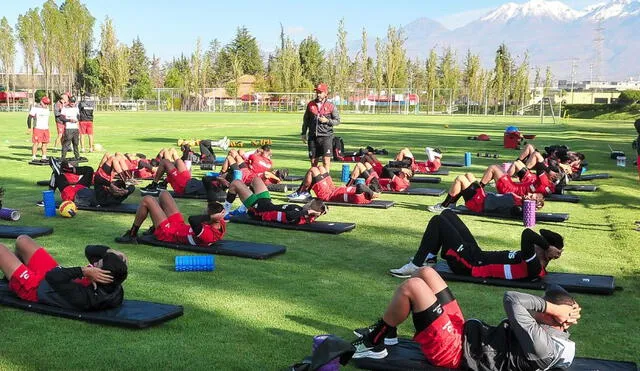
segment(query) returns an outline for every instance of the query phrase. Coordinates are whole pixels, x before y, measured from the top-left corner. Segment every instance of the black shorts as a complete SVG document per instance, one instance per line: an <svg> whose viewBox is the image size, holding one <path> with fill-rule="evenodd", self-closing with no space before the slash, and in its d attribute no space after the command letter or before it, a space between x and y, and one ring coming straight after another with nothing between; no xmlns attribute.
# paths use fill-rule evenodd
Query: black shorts
<svg viewBox="0 0 640 371"><path fill-rule="evenodd" d="M332 157L333 136L323 136L321 137L309 138L308 143L309 157L310 159L324 157Z"/></svg>
<svg viewBox="0 0 640 371"><path fill-rule="evenodd" d="M465 202L471 200L476 194L477 190L480 186L478 182L473 182L470 186L463 190L462 189L461 195L465 201Z"/></svg>

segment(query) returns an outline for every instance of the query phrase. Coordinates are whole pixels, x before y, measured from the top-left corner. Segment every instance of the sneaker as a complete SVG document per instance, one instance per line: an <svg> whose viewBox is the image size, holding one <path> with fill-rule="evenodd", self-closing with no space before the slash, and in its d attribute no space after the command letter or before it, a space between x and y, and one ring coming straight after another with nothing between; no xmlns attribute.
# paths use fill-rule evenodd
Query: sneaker
<svg viewBox="0 0 640 371"><path fill-rule="evenodd" d="M415 272L419 270L420 267L415 265L412 261L412 258L408 263L397 269L390 269L389 271L392 276L400 278L408 278L412 276Z"/></svg>
<svg viewBox="0 0 640 371"><path fill-rule="evenodd" d="M36 201L36 206L43 207L44 207L44 202L45 201L41 200L37 202Z"/></svg>
<svg viewBox="0 0 640 371"><path fill-rule="evenodd" d="M434 268L437 264L437 258L429 258L424 261L423 266L426 266Z"/></svg>
<svg viewBox="0 0 640 371"><path fill-rule="evenodd" d="M437 204L432 206L428 206L427 209L429 211L433 213L440 213L446 209L447 209L447 207L443 207L441 203L439 203Z"/></svg>
<svg viewBox="0 0 640 371"><path fill-rule="evenodd" d="M153 235L155 231L155 228L156 227L152 226L147 230L142 233L142 234L146 236L147 235Z"/></svg>
<svg viewBox="0 0 640 371"><path fill-rule="evenodd" d="M311 196L311 194L309 192L305 191L303 192L294 192L286 197L289 198L287 199L294 201L304 201L310 198Z"/></svg>
<svg viewBox="0 0 640 371"><path fill-rule="evenodd" d="M226 214L224 218L225 220L229 220L233 217L235 216L239 216L247 214L247 212L246 211L242 211L238 208L234 210L227 213Z"/></svg>
<svg viewBox="0 0 640 371"><path fill-rule="evenodd" d="M52 157L51 156L48 160L50 166L55 174L59 176L61 173L61 165L59 161Z"/></svg>
<svg viewBox="0 0 640 371"><path fill-rule="evenodd" d="M425 147L425 152L427 156L427 160L429 161L433 161L435 160L435 156L434 155L435 151L430 147Z"/></svg>
<svg viewBox="0 0 640 371"><path fill-rule="evenodd" d="M141 190L148 191L153 191L158 189L158 183L153 182L148 185L144 187L141 188Z"/></svg>
<svg viewBox="0 0 640 371"><path fill-rule="evenodd" d="M85 157L79 156L81 157L79 157L75 160L80 161L87 161L89 160Z"/></svg>
<svg viewBox="0 0 640 371"><path fill-rule="evenodd" d="M123 244L137 244L137 237L131 235L131 231L127 230L124 235L115 238L115 242Z"/></svg>
<svg viewBox="0 0 640 371"><path fill-rule="evenodd" d="M157 186L158 189L166 190L168 186L168 183L166 181L162 181L158 183Z"/></svg>
<svg viewBox="0 0 640 371"><path fill-rule="evenodd" d="M230 140L225 136L222 141L222 145L221 143L220 147L223 151L227 151L230 145Z"/></svg>
<svg viewBox="0 0 640 371"><path fill-rule="evenodd" d="M385 335L384 344L389 346L398 345L397 328L393 328ZM353 331L354 335L361 339L369 335L373 330L374 326L364 328L360 328Z"/></svg>
<svg viewBox="0 0 640 371"><path fill-rule="evenodd" d="M351 358L357 359L361 358L382 359L387 357L388 353L384 341L377 345L373 345L366 336L352 343L355 348L355 352Z"/></svg>

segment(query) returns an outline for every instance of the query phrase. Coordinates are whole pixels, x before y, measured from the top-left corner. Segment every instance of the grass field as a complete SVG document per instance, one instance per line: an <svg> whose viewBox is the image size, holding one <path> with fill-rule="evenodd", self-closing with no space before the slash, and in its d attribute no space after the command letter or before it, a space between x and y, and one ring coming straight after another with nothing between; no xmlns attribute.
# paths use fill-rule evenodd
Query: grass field
<svg viewBox="0 0 640 371"><path fill-rule="evenodd" d="M179 273L172 271L173 259L182 252L139 245L115 245L112 240L130 227L133 216L82 212L74 219L44 218L42 209L35 206L43 188L34 184L49 177L49 168L27 165L31 148L23 114L0 114L0 185L6 189L4 205L23 212L19 225L51 225L56 233L39 239L65 267L84 264L83 251L85 244L108 244L129 254L130 272L125 288L127 298L185 305L184 316L157 327L140 331L126 330L0 308L0 320L4 330L0 342L0 370L91 369L163 369L280 370L310 354L313 334L333 333L351 340L351 329L370 324L380 316L393 291L401 281L388 275L387 270L404 264L414 253L430 216L425 207L442 199L433 197L383 196L398 203L388 211L334 207L324 220L357 222L356 230L339 236L295 232L231 224L226 238L287 245L287 254L265 261L219 256L213 273ZM633 230L633 222L640 219L637 175L633 166L631 142L635 135L632 122L567 121L559 125L539 124L537 120L506 117L433 117L344 115L336 134L343 137L348 149L370 144L394 152L403 146L411 146L420 157L426 145L441 147L447 161L463 162L463 152L498 152L500 160L473 157L472 171L478 175L489 163L515 159L517 152L501 148L503 128L516 123L522 132L538 134L533 142L538 146L563 143L588 155L589 172L609 172L615 178L596 181L598 193L581 193L581 204L547 203L545 211L571 213L567 223L544 225L566 236L564 257L552 263L551 270L613 275L624 289L611 296L576 295L583 308L581 321L572 331L578 355L640 362L640 337L638 333L640 300L640 233ZM273 139L275 167L289 167L292 174L302 174L307 167L306 148L299 140L301 114L107 113L97 113L96 140L108 151L155 153L159 148L174 145L178 138L218 138L227 134L232 140ZM496 323L503 318L502 288L454 283L450 284L466 316ZM518 221L463 217L483 248L496 250L517 249L522 226ZM627 153L627 168L621 168L609 159L608 144ZM201 212L203 202L179 200L185 214ZM492 142L467 141L467 135L491 134ZM455 167L439 186L444 189L461 169ZM413 335L410 320L399 329L402 336ZM87 155L94 167L102 153ZM340 164L333 165L334 179L339 179ZM137 192L128 202L136 202L141 198ZM3 244L12 245L12 240L0 240ZM283 200L283 194L274 193L275 198Z"/></svg>

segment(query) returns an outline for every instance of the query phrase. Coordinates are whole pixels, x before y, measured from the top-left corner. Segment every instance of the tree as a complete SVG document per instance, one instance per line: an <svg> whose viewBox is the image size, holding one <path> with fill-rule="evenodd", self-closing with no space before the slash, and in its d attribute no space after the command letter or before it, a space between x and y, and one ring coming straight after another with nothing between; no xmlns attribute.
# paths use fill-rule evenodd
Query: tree
<svg viewBox="0 0 640 371"><path fill-rule="evenodd" d="M513 81L513 86L514 98L523 108L529 97L529 58L526 52L521 63L517 68L514 74Z"/></svg>
<svg viewBox="0 0 640 371"><path fill-rule="evenodd" d="M152 87L149 68L150 63L149 63L144 46L139 37L132 41L132 45L129 49L128 57L129 73L129 77L127 85L131 98L136 100L145 98L150 96Z"/></svg>
<svg viewBox="0 0 640 371"><path fill-rule="evenodd" d="M205 54L207 60L209 65L209 69L210 73L208 74L207 81L207 86L218 86L222 83L219 78L216 68L220 54L221 45L217 38L209 42L209 46Z"/></svg>
<svg viewBox="0 0 640 371"><path fill-rule="evenodd" d="M100 73L100 66L98 58L86 58L84 62L83 68L78 72L78 76L76 77L77 83L82 93L87 95L92 94L96 94L102 90L102 83Z"/></svg>
<svg viewBox="0 0 640 371"><path fill-rule="evenodd" d="M101 36L99 57L104 93L111 96L115 95L121 97L124 89L129 79L128 48L118 42L113 25L112 20L106 16L104 23L101 26Z"/></svg>
<svg viewBox="0 0 640 371"><path fill-rule="evenodd" d="M151 86L154 88L162 88L164 85L164 81L163 70L161 66L161 62L159 58L154 55L151 57L150 68L149 74L151 82Z"/></svg>
<svg viewBox="0 0 640 371"><path fill-rule="evenodd" d="M324 58L324 54L318 41L313 36L309 36L300 43L299 50L300 62L302 70L302 74L306 85L313 86L320 82L321 82L321 68Z"/></svg>
<svg viewBox="0 0 640 371"><path fill-rule="evenodd" d="M438 88L438 57L434 46L431 50L428 58L426 64L426 77L427 95L427 101L428 105L433 105L433 98L434 90Z"/></svg>
<svg viewBox="0 0 640 371"><path fill-rule="evenodd" d="M553 85L553 76L550 65L546 67L545 75L544 92L544 96L546 96Z"/></svg>
<svg viewBox="0 0 640 371"><path fill-rule="evenodd" d="M387 42L385 48L384 58L385 74L385 83L388 89L388 94L392 94L392 88L396 87L405 86L407 82L406 59L405 55L404 42L405 40L402 29L396 29L395 27L389 26L387 33ZM391 105L389 105L389 109L391 109Z"/></svg>
<svg viewBox="0 0 640 371"><path fill-rule="evenodd" d="M290 92L302 86L303 79L298 47L284 32L283 26L281 24L280 47L275 51L275 55L271 63L271 86L276 91L281 91Z"/></svg>
<svg viewBox="0 0 640 371"><path fill-rule="evenodd" d="M640 100L640 90L623 90L618 98L618 102L624 105L628 105L637 104Z"/></svg>
<svg viewBox="0 0 640 371"><path fill-rule="evenodd" d="M258 45L255 37L253 37L245 26L237 28L235 37L232 42L225 47L227 54L235 56L228 60L229 63L233 63L233 58L237 58L241 68L244 73L254 75L264 73L264 68Z"/></svg>
<svg viewBox="0 0 640 371"><path fill-rule="evenodd" d="M510 53L506 45L503 42L496 51L495 63L492 86L496 105L501 101L503 102L503 107L506 107L506 100L511 94L510 87L511 89L511 78L512 62Z"/></svg>
<svg viewBox="0 0 640 371"><path fill-rule="evenodd" d="M9 90L10 80L10 76L14 71L14 63L16 52L16 39L13 32L13 29L10 25L6 17L2 17L0 21L0 70L4 75L4 84L8 91Z"/></svg>
<svg viewBox="0 0 640 371"><path fill-rule="evenodd" d="M472 101L476 103L480 101L481 99L483 87L482 82L482 70L479 56L472 53L471 50L468 50L464 65L464 69L462 81L467 93L468 104Z"/></svg>
<svg viewBox="0 0 640 371"><path fill-rule="evenodd" d="M336 64L336 72L333 91L338 93L341 97L345 97L349 78L350 60L349 60L347 44L347 33L345 29L344 19L341 19L338 24L337 42L335 50Z"/></svg>
<svg viewBox="0 0 640 371"><path fill-rule="evenodd" d="M21 46L23 53L23 59L26 71L30 78L30 85L31 89L34 89L34 75L36 67L36 46L35 33L40 31L38 26L37 19L32 19L30 11L25 14L18 16L18 21L16 27L17 38Z"/></svg>
<svg viewBox="0 0 640 371"><path fill-rule="evenodd" d="M68 81L69 87L75 85L75 79L79 70L83 68L85 60L90 52L93 39L93 28L95 23L95 19L86 7L78 0L67 0L61 5L60 10L64 23L64 39L59 44L63 44L66 53L62 53L67 60L60 63L60 68L65 65L68 76Z"/></svg>
<svg viewBox="0 0 640 371"><path fill-rule="evenodd" d="M444 50L440 60L440 64L438 68L438 73L440 80L440 86L446 89L450 89L450 97L456 97L456 94L459 86L460 78L460 71L458 67L455 52L451 47L444 48ZM449 97L444 97L448 99Z"/></svg>
<svg viewBox="0 0 640 371"><path fill-rule="evenodd" d="M375 46L376 52L376 61L374 71L374 81L376 89L376 95L380 95L383 88L384 82L384 70L385 66L384 65L386 58L386 51L384 47L380 38L376 38L376 42Z"/></svg>
<svg viewBox="0 0 640 371"><path fill-rule="evenodd" d="M63 16L54 0L47 0L43 5L40 16L42 21L44 34L43 38L46 56L46 63L47 63L45 75L48 76L50 88L53 84L53 74L57 71L57 89L64 89L62 82L62 73L68 71L67 67L70 63L67 54L68 49L65 48L64 42L66 38L64 34L66 24Z"/></svg>
<svg viewBox="0 0 640 371"><path fill-rule="evenodd" d="M360 75L361 85L363 89L365 96L368 95L368 91L372 84L372 59L368 57L368 50L367 31L363 26L362 34L361 39L362 37L360 53L359 55L360 59L359 66L360 64Z"/></svg>

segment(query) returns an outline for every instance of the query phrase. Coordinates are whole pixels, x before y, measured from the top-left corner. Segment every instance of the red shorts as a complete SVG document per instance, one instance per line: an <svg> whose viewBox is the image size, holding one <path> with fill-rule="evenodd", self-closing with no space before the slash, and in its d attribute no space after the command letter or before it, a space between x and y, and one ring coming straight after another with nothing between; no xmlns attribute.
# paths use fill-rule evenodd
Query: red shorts
<svg viewBox="0 0 640 371"><path fill-rule="evenodd" d="M375 171L378 175L382 174L383 169L383 165L379 162L375 162L377 163L371 164L373 171Z"/></svg>
<svg viewBox="0 0 640 371"><path fill-rule="evenodd" d="M160 225L155 228L154 235L158 240L168 242L179 243L183 243L187 242L187 235L189 234L190 226L185 224L182 214L178 213L174 213L160 223Z"/></svg>
<svg viewBox="0 0 640 371"><path fill-rule="evenodd" d="M367 199L364 193L360 194L356 194L356 187L353 186L349 187L345 186L341 186L334 189L327 201L334 202L338 202L356 204L364 204L371 203L371 199Z"/></svg>
<svg viewBox="0 0 640 371"><path fill-rule="evenodd" d="M9 281L9 287L16 295L22 299L33 302L37 302L37 289L41 282L45 278L45 274L59 265L49 254L44 248L38 248L26 265L22 264L15 270Z"/></svg>
<svg viewBox="0 0 640 371"><path fill-rule="evenodd" d="M65 124L63 123L56 122L56 126L58 135L60 135L64 134L65 128Z"/></svg>
<svg viewBox="0 0 640 371"><path fill-rule="evenodd" d="M50 139L50 134L48 129L38 129L34 128L33 130L32 137L32 143L42 143L44 144L49 143Z"/></svg>
<svg viewBox="0 0 640 371"><path fill-rule="evenodd" d="M80 121L79 124L79 131L81 135L87 134L89 135L93 135L93 122L91 121Z"/></svg>
<svg viewBox="0 0 640 371"><path fill-rule="evenodd" d="M500 194L513 193L519 196L525 196L529 191L529 184L514 183L509 175L505 174L500 178L496 182L496 188Z"/></svg>
<svg viewBox="0 0 640 371"><path fill-rule="evenodd" d="M186 185L191 178L191 174L189 170L183 171L179 173L177 168L175 168L167 173L167 182L171 185L173 189L176 194L180 195L184 194Z"/></svg>
<svg viewBox="0 0 640 371"><path fill-rule="evenodd" d="M244 184L249 185L252 181L255 178L256 174L248 168L247 168L244 167L239 170L242 172L242 179L241 179Z"/></svg>
<svg viewBox="0 0 640 371"><path fill-rule="evenodd" d="M66 187L60 192L61 198L64 201L73 201L75 200L75 196L79 190L88 188L83 185L77 184L73 185L70 185Z"/></svg>
<svg viewBox="0 0 640 371"><path fill-rule="evenodd" d="M427 161L426 164L427 169L428 167L429 172L435 172L439 170L441 166L441 162L439 158L437 158L433 161Z"/></svg>
<svg viewBox="0 0 640 371"><path fill-rule="evenodd" d="M440 367L452 368L456 369L460 367L462 359L463 345L464 318L456 300L442 306L443 314L426 328L413 336L415 341L420 344L422 351L426 358L432 365Z"/></svg>
<svg viewBox="0 0 640 371"><path fill-rule="evenodd" d="M486 198L486 194L483 187L478 187L473 197L469 200L465 201L465 205L469 210L480 213L484 212L484 202Z"/></svg>
<svg viewBox="0 0 640 371"><path fill-rule="evenodd" d="M327 176L327 177L318 182L313 185L311 189L313 190L316 195L316 197L324 201L328 201L336 189L333 183L331 178Z"/></svg>

